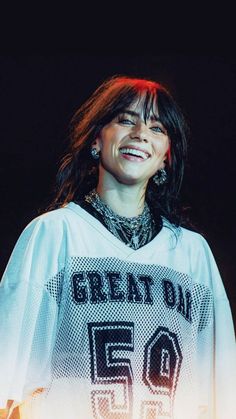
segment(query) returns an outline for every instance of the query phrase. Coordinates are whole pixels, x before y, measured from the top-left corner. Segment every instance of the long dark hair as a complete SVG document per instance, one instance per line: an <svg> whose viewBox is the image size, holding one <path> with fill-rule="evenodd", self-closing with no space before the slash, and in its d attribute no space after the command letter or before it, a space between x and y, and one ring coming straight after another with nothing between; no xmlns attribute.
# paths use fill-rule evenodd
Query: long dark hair
<svg viewBox="0 0 236 419"><path fill-rule="evenodd" d="M181 212L179 202L179 195L184 172L184 165L186 156L188 127L182 112L170 93L163 85L151 80L121 76L113 76L102 83L84 104L80 107L71 120L70 129L70 142L67 153L61 160L56 180L55 198L47 210L53 210L64 206L71 201L79 202L89 191L97 186L98 178L98 163L91 156L91 145L98 135L102 128L137 99L144 94L144 115L145 119L157 107L160 119L168 134L170 141L170 157L165 168L168 176L168 181L164 184L157 187L154 181L150 178L146 193L146 199L149 205L161 215L168 219L171 223L177 226L181 224Z"/></svg>

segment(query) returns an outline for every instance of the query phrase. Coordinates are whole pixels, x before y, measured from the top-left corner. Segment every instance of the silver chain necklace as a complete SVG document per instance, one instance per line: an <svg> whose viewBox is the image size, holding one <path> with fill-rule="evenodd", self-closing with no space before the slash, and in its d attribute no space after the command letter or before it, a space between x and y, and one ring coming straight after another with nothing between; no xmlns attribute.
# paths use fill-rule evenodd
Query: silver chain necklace
<svg viewBox="0 0 236 419"><path fill-rule="evenodd" d="M150 241L153 235L154 223L151 216L150 209L145 201L143 213L138 216L129 218L128 217L120 216L112 211L110 207L104 203L95 189L93 189L89 194L85 196L85 201L92 205L102 216L105 224L109 231L120 240L126 243L130 247L136 250Z"/></svg>

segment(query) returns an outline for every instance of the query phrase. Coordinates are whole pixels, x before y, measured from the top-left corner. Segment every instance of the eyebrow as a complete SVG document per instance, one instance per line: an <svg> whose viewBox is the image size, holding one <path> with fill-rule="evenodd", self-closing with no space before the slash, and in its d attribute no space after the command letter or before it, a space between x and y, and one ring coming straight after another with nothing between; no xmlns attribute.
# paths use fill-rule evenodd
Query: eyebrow
<svg viewBox="0 0 236 419"><path fill-rule="evenodd" d="M126 109L122 111L121 114L123 113L128 114L132 116L139 117L141 116L140 113L135 112L135 111L130 110L126 110ZM151 116L151 117L147 119L150 119L152 121L156 121L162 124L163 125L162 121L161 120L158 116Z"/></svg>

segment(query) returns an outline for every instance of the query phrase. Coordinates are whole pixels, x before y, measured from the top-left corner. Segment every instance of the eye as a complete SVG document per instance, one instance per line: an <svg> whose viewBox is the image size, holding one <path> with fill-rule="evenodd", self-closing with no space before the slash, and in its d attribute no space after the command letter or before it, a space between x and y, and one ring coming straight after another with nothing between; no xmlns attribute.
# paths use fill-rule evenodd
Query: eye
<svg viewBox="0 0 236 419"><path fill-rule="evenodd" d="M155 132L160 133L166 134L165 130L159 126L155 126L151 127L151 130Z"/></svg>
<svg viewBox="0 0 236 419"><path fill-rule="evenodd" d="M119 123L126 125L134 125L134 121L130 120L132 119L124 118L120 118L118 119Z"/></svg>

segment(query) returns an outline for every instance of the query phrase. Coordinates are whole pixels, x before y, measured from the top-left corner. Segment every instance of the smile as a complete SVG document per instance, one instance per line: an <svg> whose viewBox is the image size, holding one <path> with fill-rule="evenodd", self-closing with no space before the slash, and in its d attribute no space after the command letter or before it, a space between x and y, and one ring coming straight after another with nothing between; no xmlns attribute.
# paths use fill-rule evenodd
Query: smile
<svg viewBox="0 0 236 419"><path fill-rule="evenodd" d="M120 148L119 152L125 156L123 157L128 156L133 156L143 160L147 160L150 156L150 154L146 152L139 149L133 148L123 147L125 148Z"/></svg>

